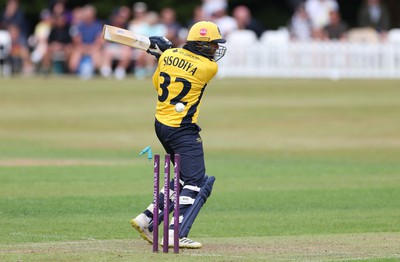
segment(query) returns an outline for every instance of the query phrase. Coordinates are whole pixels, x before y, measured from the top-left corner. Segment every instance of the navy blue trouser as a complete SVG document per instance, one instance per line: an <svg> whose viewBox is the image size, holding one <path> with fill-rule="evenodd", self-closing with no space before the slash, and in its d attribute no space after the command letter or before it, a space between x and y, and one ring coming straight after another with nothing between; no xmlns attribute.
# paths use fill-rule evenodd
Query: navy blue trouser
<svg viewBox="0 0 400 262"><path fill-rule="evenodd" d="M183 183L181 186L180 195L184 201L180 201L179 212L181 216L185 217L189 207L192 205L200 189L204 184L206 179L205 172L205 166L202 140L199 134L201 130L199 126L195 124L192 124L176 128L167 126L156 120L155 123L155 131L157 136L167 153L171 155L172 162L174 162L174 155L179 153L181 158L180 167L180 179ZM164 209L164 195L161 191L159 195L160 210ZM148 209L143 212L149 217L153 217L153 215ZM185 233L182 237L186 237L189 232L191 225L191 223ZM173 188L173 179L170 182L170 188ZM173 206L171 202L169 211L172 212ZM160 224L162 221L162 212L159 219ZM149 228L151 232L153 228L151 224ZM173 225L171 224L169 229L173 229Z"/></svg>
<svg viewBox="0 0 400 262"><path fill-rule="evenodd" d="M201 130L199 126L195 124L187 125L183 127L170 127L163 124L156 120L155 123L155 131L159 140L168 154L170 154L173 162L174 154L180 154L181 159L180 166L180 178L184 183L185 185L200 186L204 180L205 172L205 167L203 147L202 140L199 134Z"/></svg>

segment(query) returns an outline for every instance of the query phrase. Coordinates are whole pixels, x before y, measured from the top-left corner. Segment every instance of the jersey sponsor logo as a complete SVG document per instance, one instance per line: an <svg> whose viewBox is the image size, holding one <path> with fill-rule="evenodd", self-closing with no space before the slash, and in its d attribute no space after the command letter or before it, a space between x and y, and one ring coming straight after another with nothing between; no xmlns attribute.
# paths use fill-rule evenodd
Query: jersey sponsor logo
<svg viewBox="0 0 400 262"><path fill-rule="evenodd" d="M166 56L164 59L164 65L171 65L173 66L181 69L184 70L190 74L193 75L196 73L197 69L197 67L191 63L183 59L177 58L179 57L170 56Z"/></svg>
<svg viewBox="0 0 400 262"><path fill-rule="evenodd" d="M190 58L195 60L199 60L199 57L196 56L189 53L185 52L181 50L180 49L179 54L180 54L184 56L190 57Z"/></svg>

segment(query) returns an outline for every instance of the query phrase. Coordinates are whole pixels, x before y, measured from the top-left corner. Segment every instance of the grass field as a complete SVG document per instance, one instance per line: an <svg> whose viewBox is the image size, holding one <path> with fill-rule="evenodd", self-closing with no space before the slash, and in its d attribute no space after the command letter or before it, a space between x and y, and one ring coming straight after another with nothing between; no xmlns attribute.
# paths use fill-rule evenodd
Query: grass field
<svg viewBox="0 0 400 262"><path fill-rule="evenodd" d="M67 78L37 78L33 79L0 79L0 261L150 261L256 261L260 260L331 261L400 261L400 81L344 80L340 81L247 79L215 80L206 91L199 118L205 149L208 174L217 178L213 193L193 226L190 237L203 243L203 250L184 250L179 254L153 254L150 246L135 233L129 223L130 218L142 211L152 199L152 163L137 155L144 147L150 145L156 153L163 153L153 131L155 93L149 81L114 81L97 79L89 81Z"/></svg>

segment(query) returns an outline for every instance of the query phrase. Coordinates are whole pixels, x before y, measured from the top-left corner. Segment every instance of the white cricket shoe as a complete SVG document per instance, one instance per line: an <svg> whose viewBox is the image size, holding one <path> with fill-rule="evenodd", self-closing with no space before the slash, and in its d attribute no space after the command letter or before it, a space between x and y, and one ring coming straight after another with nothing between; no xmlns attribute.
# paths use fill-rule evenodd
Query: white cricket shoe
<svg viewBox="0 0 400 262"><path fill-rule="evenodd" d="M179 248L196 249L198 249L202 248L202 244L199 242L194 241L186 237L182 237L184 238L179 238ZM169 247L173 247L174 245L174 241L173 230L169 230L169 234L168 245ZM161 245L162 247L163 245L163 238L160 243Z"/></svg>
<svg viewBox="0 0 400 262"><path fill-rule="evenodd" d="M138 231L142 238L149 242L151 245L153 242L153 237L151 232L150 232L148 228L150 220L151 219L144 214L142 213L137 216L137 217L132 219L131 222L132 227L133 227Z"/></svg>
<svg viewBox="0 0 400 262"><path fill-rule="evenodd" d="M179 248L197 249L198 249L202 248L202 244L199 242L194 241L186 237L184 237L179 239ZM169 245L173 247L173 242L172 240L172 245Z"/></svg>

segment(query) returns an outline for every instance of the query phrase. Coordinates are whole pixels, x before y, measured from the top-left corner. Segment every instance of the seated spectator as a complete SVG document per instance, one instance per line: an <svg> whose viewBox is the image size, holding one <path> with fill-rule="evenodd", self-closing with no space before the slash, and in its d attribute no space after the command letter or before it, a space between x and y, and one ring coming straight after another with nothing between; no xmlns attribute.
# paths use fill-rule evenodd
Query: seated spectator
<svg viewBox="0 0 400 262"><path fill-rule="evenodd" d="M147 16L148 13L147 4L143 2L135 2L132 7L132 19L128 23L128 30L137 33L142 34L146 34L146 28L148 27ZM134 48L132 51L132 58L134 61L134 69L136 77L142 78L146 78L146 71L143 67L143 63L142 60L144 55L142 51Z"/></svg>
<svg viewBox="0 0 400 262"><path fill-rule="evenodd" d="M51 17L51 12L47 9L43 9L40 14L40 21L36 24L33 35L29 39L29 43L34 48L31 54L31 58L32 62L38 65L41 63L44 56L47 51L48 45L47 46L48 41L48 37L52 26Z"/></svg>
<svg viewBox="0 0 400 262"><path fill-rule="evenodd" d="M17 26L18 28L19 34L20 34L22 38L27 39L28 35L28 25L26 21L25 15L20 6L20 4L19 0L7 0L6 6L3 13L1 14L0 15L0 20L3 24L8 25L12 24Z"/></svg>
<svg viewBox="0 0 400 262"><path fill-rule="evenodd" d="M72 39L70 33L70 27L67 21L67 16L62 14L53 14L52 17L52 27L48 39L48 50L45 56L44 56L42 68L45 73L51 71L53 64L53 72L57 74L66 72L66 66L68 63L71 51L71 47Z"/></svg>
<svg viewBox="0 0 400 262"><path fill-rule="evenodd" d="M129 22L131 18L131 10L128 6L122 5L124 6L120 6L117 10L120 17L120 22L123 28L128 28Z"/></svg>
<svg viewBox="0 0 400 262"><path fill-rule="evenodd" d="M34 69L33 65L30 59L30 54L26 39L22 35L19 27L15 24L10 24L6 27L11 37L11 51L10 55L12 67L12 73L18 73L29 74L33 73Z"/></svg>
<svg viewBox="0 0 400 262"><path fill-rule="evenodd" d="M133 13L132 12L133 19L129 22L128 26L128 30L138 33L141 31L144 26L147 26L146 16L148 11L147 10L147 4L142 2L137 2L133 5L132 9Z"/></svg>
<svg viewBox="0 0 400 262"><path fill-rule="evenodd" d="M12 72L10 71L12 70L10 60L11 45L12 45L10 33L8 32L7 28L4 24L0 22L0 76L10 76Z"/></svg>
<svg viewBox="0 0 400 262"><path fill-rule="evenodd" d="M167 32L166 37L171 41L173 46L176 47L180 47L183 42L180 38L179 34L181 29L181 26L179 22L177 22L176 17L176 13L174 9L167 7L168 8L163 8L160 13L160 21L165 27L166 25Z"/></svg>
<svg viewBox="0 0 400 262"><path fill-rule="evenodd" d="M147 13L145 23L137 33L148 36L166 36L167 32L167 27L160 23L159 16L156 12L151 11ZM139 79L143 79L151 76L154 71L154 67L156 66L156 61L153 56L149 56L146 52L141 51L137 53L135 67L135 77Z"/></svg>
<svg viewBox="0 0 400 262"><path fill-rule="evenodd" d="M233 9L233 16L235 19L237 23L238 27L238 29L246 30L250 30L256 33L257 37L260 37L263 32L264 32L264 28L257 20L253 18L250 10L247 6L241 5L238 6Z"/></svg>
<svg viewBox="0 0 400 262"><path fill-rule="evenodd" d="M49 8L52 14L55 15L62 15L66 17L68 25L69 24L71 24L72 20L72 11L67 8L67 4L68 0L52 0L49 6Z"/></svg>
<svg viewBox="0 0 400 262"><path fill-rule="evenodd" d="M339 40L341 41L346 39L346 34L348 30L348 27L346 23L342 21L340 14L338 11L332 10L330 13L330 17L328 25L325 26L323 31L324 33L324 39L327 40Z"/></svg>
<svg viewBox="0 0 400 262"><path fill-rule="evenodd" d="M231 32L238 29L238 26L236 20L232 17L227 14L227 7L228 7L226 3L219 1L216 2L212 2L209 7L211 11L212 9L211 21L215 23L219 28L223 37L225 37Z"/></svg>
<svg viewBox="0 0 400 262"><path fill-rule="evenodd" d="M379 0L366 0L359 10L358 17L358 25L361 27L369 27L374 28L377 32L382 33L387 32L390 28L390 14L386 6Z"/></svg>
<svg viewBox="0 0 400 262"><path fill-rule="evenodd" d="M313 36L312 24L310 19L305 9L305 8L304 4L300 4L295 11L295 12L290 21L288 26L290 34L291 40L298 41L308 41L312 40Z"/></svg>
<svg viewBox="0 0 400 262"><path fill-rule="evenodd" d="M116 65L114 73L115 78L119 80L124 79L132 61L132 49L131 47L112 42L106 41L103 48L102 55L102 59L100 71L101 75L106 78L110 77L113 72L113 62L116 62ZM127 10L123 7L118 7L111 15L108 24L121 28L126 28L128 22L129 16L123 13Z"/></svg>
<svg viewBox="0 0 400 262"><path fill-rule="evenodd" d="M218 6L222 6L227 7L228 5L228 0L202 0L202 6L204 18L204 19L201 20L211 20L216 7Z"/></svg>
<svg viewBox="0 0 400 262"><path fill-rule="evenodd" d="M72 30L73 29L79 27L77 26L83 22L83 13L84 7L76 6L78 7L74 7L71 11L71 18L69 24ZM56 14L58 13L54 13L52 14Z"/></svg>
<svg viewBox="0 0 400 262"><path fill-rule="evenodd" d="M306 0L305 5L305 9L309 16L311 20L313 29L313 35L318 38L323 38L322 33L323 35L322 29L328 24L329 20L329 15L330 11L334 10L338 11L340 9L336 0Z"/></svg>
<svg viewBox="0 0 400 262"><path fill-rule="evenodd" d="M196 23L200 21L207 20L205 15L204 10L202 6L196 6L193 11L193 15L191 19L186 23L186 28L190 28Z"/></svg>
<svg viewBox="0 0 400 262"><path fill-rule="evenodd" d="M68 1L69 0L48 0L48 8L53 12L55 8L57 8L56 6L60 4L62 4L63 7L61 8L63 9L65 8ZM56 14L60 14L65 12L54 12Z"/></svg>
<svg viewBox="0 0 400 262"><path fill-rule="evenodd" d="M91 67L89 71L93 72L100 67L101 57L101 50L103 41L101 36L103 24L96 18L96 8L91 5L86 5L81 9L82 21L78 25L71 28L72 41L73 45L72 51L69 63L69 70L72 72L78 72L81 62L88 61L89 67Z"/></svg>

